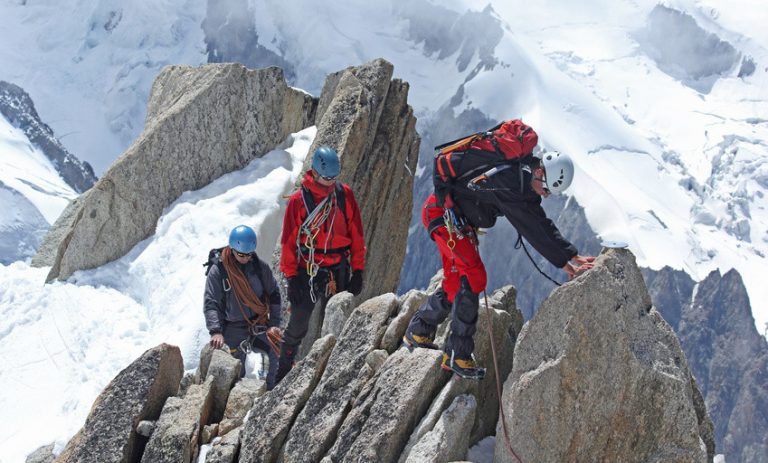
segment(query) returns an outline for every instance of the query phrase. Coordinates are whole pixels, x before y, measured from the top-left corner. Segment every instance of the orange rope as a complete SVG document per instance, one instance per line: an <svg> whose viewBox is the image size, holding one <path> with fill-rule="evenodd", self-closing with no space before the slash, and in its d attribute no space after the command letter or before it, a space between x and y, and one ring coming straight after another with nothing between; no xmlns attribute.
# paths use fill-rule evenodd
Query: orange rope
<svg viewBox="0 0 768 463"><path fill-rule="evenodd" d="M265 295L264 302L259 299L245 276L238 265L231 248L228 246L222 250L222 260L237 302L244 319L250 325L262 325L266 324L269 316L269 299L264 288ZM247 307L257 316L252 322L243 309L243 305Z"/></svg>

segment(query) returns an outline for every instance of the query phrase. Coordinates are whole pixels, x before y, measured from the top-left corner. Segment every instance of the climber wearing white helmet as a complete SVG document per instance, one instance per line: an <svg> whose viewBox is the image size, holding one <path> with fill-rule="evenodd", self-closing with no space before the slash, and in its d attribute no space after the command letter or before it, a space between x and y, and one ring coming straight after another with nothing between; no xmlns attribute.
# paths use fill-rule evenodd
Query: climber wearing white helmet
<svg viewBox="0 0 768 463"><path fill-rule="evenodd" d="M483 379L486 370L476 364L472 355L474 348L473 336L478 315L479 293L485 290L488 277L478 249L477 229L493 227L498 217L504 217L519 231L518 242L522 245L522 237L553 265L564 270L569 280L593 266L594 257L580 255L574 245L564 238L556 226L545 214L540 202L551 194L560 194L571 185L574 175L574 164L566 154L552 151L534 155L530 152L538 141L533 131L519 121L509 123L521 128L520 135L505 139L496 130L470 136L469 141L461 140L436 147L450 149L458 145L463 146L442 158L442 150L435 158L435 193L429 196L423 208L422 219L429 236L436 244L443 263L443 280L441 286L414 315L404 337L406 347L439 348L434 342L437 326L451 314L451 332L445 343L442 368L466 378ZM518 150L500 162L495 154L504 154L504 143ZM515 244L514 238L510 237L510 246Z"/></svg>

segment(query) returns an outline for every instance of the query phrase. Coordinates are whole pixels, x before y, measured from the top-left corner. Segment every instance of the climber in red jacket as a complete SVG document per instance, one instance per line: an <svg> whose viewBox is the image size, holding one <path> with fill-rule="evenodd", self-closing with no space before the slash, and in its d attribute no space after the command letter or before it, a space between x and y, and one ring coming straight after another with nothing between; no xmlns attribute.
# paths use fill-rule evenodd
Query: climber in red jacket
<svg viewBox="0 0 768 463"><path fill-rule="evenodd" d="M281 245L280 269L288 280L288 296L291 306L291 314L282 342L277 375L278 382L290 371L298 348L308 329L309 319L317 304L322 311L331 295L345 290L357 296L362 290L366 251L359 207L350 186L337 181L340 170L339 157L335 150L328 147L320 147L313 154L312 168L305 175L300 188L290 197L284 218Z"/></svg>

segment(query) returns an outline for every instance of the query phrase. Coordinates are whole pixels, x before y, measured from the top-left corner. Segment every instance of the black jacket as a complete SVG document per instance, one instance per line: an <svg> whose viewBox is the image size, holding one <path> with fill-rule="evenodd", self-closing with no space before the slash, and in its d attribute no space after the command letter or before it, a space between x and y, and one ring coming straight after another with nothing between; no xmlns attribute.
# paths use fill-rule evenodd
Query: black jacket
<svg viewBox="0 0 768 463"><path fill-rule="evenodd" d="M575 247L561 235L554 223L547 217L541 205L542 198L531 187L532 174L527 166L512 163L513 167L502 171L488 179L479 191L471 191L466 186L466 182L459 182L452 188L452 195L460 213L472 226L480 228L489 228L494 225L497 217L504 216L531 245L544 257L556 267L561 268L578 253Z"/></svg>
<svg viewBox="0 0 768 463"><path fill-rule="evenodd" d="M210 334L222 333L226 322L244 321L243 316L233 292L230 287L229 283L225 286L229 289L225 291L222 276L222 270L223 264L219 263L211 266L206 283L204 297L204 311L206 326ZM267 264L254 256L248 263L241 267L256 295L263 300L265 291L269 296L269 314L268 327L280 326L281 318L281 298L279 289L271 270ZM248 307L243 307L243 311L252 319L256 316ZM258 278L260 273L263 278Z"/></svg>

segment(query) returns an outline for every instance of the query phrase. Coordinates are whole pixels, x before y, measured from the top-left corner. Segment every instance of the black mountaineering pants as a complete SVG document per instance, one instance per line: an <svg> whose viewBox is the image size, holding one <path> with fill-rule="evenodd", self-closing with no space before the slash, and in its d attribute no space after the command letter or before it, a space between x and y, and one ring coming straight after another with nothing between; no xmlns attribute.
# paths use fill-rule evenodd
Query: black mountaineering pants
<svg viewBox="0 0 768 463"><path fill-rule="evenodd" d="M455 297L452 305L448 302L447 297L442 288L438 289L417 312L411 320L408 330L413 334L433 337L438 325L446 319L450 312L452 316L449 335L443 350L449 355L453 355L458 359L470 360L474 349L474 343L473 336L475 332L478 318L479 300L478 294L472 292L467 277L461 277L461 286Z"/></svg>

